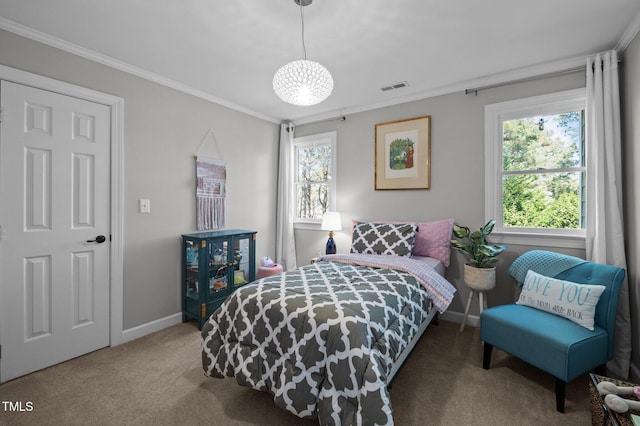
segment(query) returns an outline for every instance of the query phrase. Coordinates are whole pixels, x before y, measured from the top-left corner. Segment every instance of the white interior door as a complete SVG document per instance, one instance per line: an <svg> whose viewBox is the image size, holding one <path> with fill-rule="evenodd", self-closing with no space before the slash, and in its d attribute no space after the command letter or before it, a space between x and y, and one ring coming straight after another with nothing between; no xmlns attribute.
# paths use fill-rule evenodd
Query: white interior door
<svg viewBox="0 0 640 426"><path fill-rule="evenodd" d="M0 383L109 345L110 143L110 107L103 105L2 80L0 90L2 113L0 141Z"/></svg>

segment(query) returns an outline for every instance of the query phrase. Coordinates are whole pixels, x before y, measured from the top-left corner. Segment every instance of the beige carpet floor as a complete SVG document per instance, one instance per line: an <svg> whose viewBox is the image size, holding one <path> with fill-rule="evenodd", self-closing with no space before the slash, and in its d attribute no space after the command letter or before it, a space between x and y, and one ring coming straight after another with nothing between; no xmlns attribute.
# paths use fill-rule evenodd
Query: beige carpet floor
<svg viewBox="0 0 640 426"><path fill-rule="evenodd" d="M0 425L312 425L318 422L298 418L274 405L270 395L237 385L233 379L216 379L205 377L200 366L200 335L194 322L177 325L116 347L104 349L0 385L0 400L33 404L33 410L28 412L7 412L0 405ZM494 350L492 367L489 371L482 369L482 346L479 340L479 328L469 327L459 334L457 324L441 321L439 326L430 326L400 371L390 391L396 425L589 425L591 421L587 374L575 380L567 386L566 414L560 414L555 411L554 378L498 350Z"/></svg>

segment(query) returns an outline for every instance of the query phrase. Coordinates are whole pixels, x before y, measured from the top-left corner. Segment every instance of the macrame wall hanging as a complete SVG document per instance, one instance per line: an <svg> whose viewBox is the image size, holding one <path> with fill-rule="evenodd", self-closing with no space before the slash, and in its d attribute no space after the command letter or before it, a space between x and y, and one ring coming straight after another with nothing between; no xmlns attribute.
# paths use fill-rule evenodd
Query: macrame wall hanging
<svg viewBox="0 0 640 426"><path fill-rule="evenodd" d="M226 174L226 163L222 158L221 154L212 129L210 128L207 134L200 145L196 153L196 176L197 180L196 191L197 215L197 227L198 231L225 228L225 223ZM198 155L209 139L213 141L219 158L215 158Z"/></svg>

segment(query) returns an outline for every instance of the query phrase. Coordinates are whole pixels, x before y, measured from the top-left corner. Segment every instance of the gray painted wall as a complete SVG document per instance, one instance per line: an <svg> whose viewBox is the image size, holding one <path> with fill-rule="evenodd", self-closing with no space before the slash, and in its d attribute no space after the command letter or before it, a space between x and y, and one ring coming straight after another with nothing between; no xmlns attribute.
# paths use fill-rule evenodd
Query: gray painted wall
<svg viewBox="0 0 640 426"><path fill-rule="evenodd" d="M129 329L180 312L180 234L195 231L194 168L193 156L209 127L213 127L223 156L228 162L228 227L258 230L257 256L274 255L278 136L279 126L78 57L4 31L0 31L0 63L9 66L125 98L125 155L124 328ZM583 72L510 85L478 92L477 96L457 93L351 115L345 120L297 126L296 137L333 130L338 131L338 210L342 212L344 229L336 235L339 252L348 251L350 242L348 227L352 219L434 220L448 217L472 227L479 227L483 223L484 123L484 105L492 103L585 86ZM431 191L373 191L374 124L423 115L432 116ZM640 151L636 148L640 136L640 40L638 36L624 54L623 113L625 137L625 198L629 272L632 297L632 321L637 324L640 296L637 291L640 229L637 224L640 187L635 165L640 164ZM499 286L488 295L490 306L513 300L514 288L504 269L518 254L533 247L511 246L503 256L498 272ZM323 231L297 230L296 236L299 264L305 264L323 248L327 237ZM462 281L462 258L455 253L446 275L460 291L450 310L461 315L468 292ZM138 198L151 198L152 213L146 216L137 212ZM634 324L634 364L640 364L638 329ZM560 250L583 257L582 250ZM202 154L215 154L213 147L207 147ZM478 309L474 303L471 313L477 315Z"/></svg>
<svg viewBox="0 0 640 426"><path fill-rule="evenodd" d="M335 237L339 253L350 249L350 220L434 220L452 217L459 223L476 229L484 224L484 105L586 86L584 71L565 75L479 91L477 95L456 93L347 116L345 121L335 121L297 126L296 137L333 130L338 131L337 210L342 213L343 229ZM374 191L374 124L426 115L431 115L431 190ZM518 254L533 248L528 246L510 246L498 265L498 285L488 295L489 306L513 302L515 293L514 283L505 271ZM304 264L323 250L327 237L326 232L300 229L296 231L296 247L298 254L298 264ZM449 311L463 313L469 291L463 281L463 257L452 251L452 263L445 275L459 289ZM562 252L583 257L584 250L557 249ZM470 315L479 315L477 298L471 306Z"/></svg>
<svg viewBox="0 0 640 426"><path fill-rule="evenodd" d="M257 256L275 252L275 196L279 126L148 81L4 31L0 31L0 64L125 98L124 178L125 182L124 209L124 303L123 322L125 330L181 312L180 293L180 234L196 231L195 210L195 154L209 128L214 129L222 157L227 161L228 189L226 208L228 228L242 228L258 231ZM138 198L151 199L151 214L139 214L138 210ZM204 147L200 154L216 156L217 150L210 144Z"/></svg>

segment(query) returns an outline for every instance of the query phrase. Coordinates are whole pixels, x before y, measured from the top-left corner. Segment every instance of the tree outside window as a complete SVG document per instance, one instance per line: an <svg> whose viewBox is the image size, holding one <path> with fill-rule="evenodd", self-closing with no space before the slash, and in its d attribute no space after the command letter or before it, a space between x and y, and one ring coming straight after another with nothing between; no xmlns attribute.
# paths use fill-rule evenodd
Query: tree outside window
<svg viewBox="0 0 640 426"><path fill-rule="evenodd" d="M503 122L503 180L502 185L503 227L512 227L564 229L579 229L584 227L584 221L582 197L585 177L583 148L584 144L583 129L584 111L571 111L558 114L521 118Z"/></svg>
<svg viewBox="0 0 640 426"><path fill-rule="evenodd" d="M301 222L319 222L326 211L335 210L335 150L336 132L331 132L323 134L310 136L296 139L294 143L295 149L295 186L296 208L296 221Z"/></svg>
<svg viewBox="0 0 640 426"><path fill-rule="evenodd" d="M496 219L494 233L501 243L541 245L560 247L584 248L587 203L586 194L587 173L585 143L585 89L575 89L567 91L487 105L485 111L485 219Z"/></svg>

